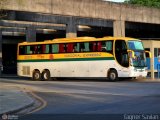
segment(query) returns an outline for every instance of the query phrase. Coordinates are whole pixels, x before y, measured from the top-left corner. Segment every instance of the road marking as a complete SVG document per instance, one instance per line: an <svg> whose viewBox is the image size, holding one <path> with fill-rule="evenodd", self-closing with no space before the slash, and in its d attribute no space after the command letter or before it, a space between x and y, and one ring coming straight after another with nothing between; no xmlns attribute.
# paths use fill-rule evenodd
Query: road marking
<svg viewBox="0 0 160 120"><path fill-rule="evenodd" d="M37 108L33 110L32 111L27 113L28 114L30 114L38 111L46 107L47 106L47 102L43 99L31 91L30 94L36 99L41 102L41 105Z"/></svg>
<svg viewBox="0 0 160 120"><path fill-rule="evenodd" d="M33 89L27 87L27 88L23 86L24 87L18 86L21 90L22 88L22 91L28 94L39 102L40 102L40 105L32 110L24 114L24 116L27 115L31 114L40 110L46 107L47 106L47 102L42 98L37 95L33 92ZM36 104L35 102L34 104Z"/></svg>

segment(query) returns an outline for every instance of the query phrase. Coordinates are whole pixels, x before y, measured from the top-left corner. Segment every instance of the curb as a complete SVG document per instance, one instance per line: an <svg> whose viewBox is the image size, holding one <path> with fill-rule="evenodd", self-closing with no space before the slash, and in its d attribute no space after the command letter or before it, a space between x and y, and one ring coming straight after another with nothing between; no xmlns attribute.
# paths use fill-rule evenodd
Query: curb
<svg viewBox="0 0 160 120"><path fill-rule="evenodd" d="M7 114L14 114L29 107L33 106L34 102L33 102L29 104L17 109L13 110L3 113L0 114L0 115Z"/></svg>
<svg viewBox="0 0 160 120"><path fill-rule="evenodd" d="M32 99L32 102L31 103L24 106L20 108L6 112L0 114L0 120L1 120L1 116L6 115L12 115L16 114L14 115L19 115L20 118L24 116L26 116L33 113L38 111L42 109L47 106L47 102L43 99L34 93L33 93L31 89L28 89L19 87L22 91L22 92L26 93L26 95ZM27 113L26 111L27 109Z"/></svg>
<svg viewBox="0 0 160 120"><path fill-rule="evenodd" d="M6 114L14 114L20 111L28 108L34 105L34 101L32 97L29 96L32 96L27 94L29 93L24 92L32 99L32 102L19 108L12 110L2 113L0 113L0 116Z"/></svg>
<svg viewBox="0 0 160 120"><path fill-rule="evenodd" d="M158 83L160 82L160 79L137 79L132 82L149 82L147 83L151 82Z"/></svg>

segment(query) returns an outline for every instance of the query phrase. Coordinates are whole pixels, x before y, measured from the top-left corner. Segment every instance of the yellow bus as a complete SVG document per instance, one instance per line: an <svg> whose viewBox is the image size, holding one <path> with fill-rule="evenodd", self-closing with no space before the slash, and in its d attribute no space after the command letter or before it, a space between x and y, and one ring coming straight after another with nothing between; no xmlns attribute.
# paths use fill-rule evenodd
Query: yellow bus
<svg viewBox="0 0 160 120"><path fill-rule="evenodd" d="M100 77L107 78L112 81L116 81L120 78L134 78L140 76L146 77L147 74L146 59L144 48L141 40L133 38L123 37L105 37L101 38L87 37L79 37L75 38L64 38L51 40L47 40L42 42L24 42L18 44L17 59L17 72L19 76L31 77L35 80L50 80L51 78L68 77L72 78L72 77L76 78L77 77L81 78L96 77Z"/></svg>

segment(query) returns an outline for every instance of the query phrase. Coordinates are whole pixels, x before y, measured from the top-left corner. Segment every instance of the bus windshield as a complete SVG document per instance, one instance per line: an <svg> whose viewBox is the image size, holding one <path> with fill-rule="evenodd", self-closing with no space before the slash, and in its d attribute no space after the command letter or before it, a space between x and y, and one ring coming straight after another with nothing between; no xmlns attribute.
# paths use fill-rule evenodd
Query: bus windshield
<svg viewBox="0 0 160 120"><path fill-rule="evenodd" d="M146 67L146 57L144 51L137 51L139 52L135 52L135 57L133 58L131 58L131 63L132 63L134 67Z"/></svg>
<svg viewBox="0 0 160 120"><path fill-rule="evenodd" d="M135 53L135 57L133 58L131 58L131 63L132 63L134 67L146 67L146 57L144 52L144 48L142 42L140 41L134 40L130 40L132 41L128 41L128 47L129 49L134 51Z"/></svg>
<svg viewBox="0 0 160 120"><path fill-rule="evenodd" d="M132 41L128 41L128 48L131 50L144 50L144 49L143 45L141 41L131 40Z"/></svg>

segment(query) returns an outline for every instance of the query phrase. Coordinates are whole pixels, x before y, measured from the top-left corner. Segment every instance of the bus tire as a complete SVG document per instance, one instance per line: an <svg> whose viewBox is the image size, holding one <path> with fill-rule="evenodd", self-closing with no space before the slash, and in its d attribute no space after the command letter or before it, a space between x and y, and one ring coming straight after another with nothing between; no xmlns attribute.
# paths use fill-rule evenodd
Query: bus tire
<svg viewBox="0 0 160 120"><path fill-rule="evenodd" d="M33 72L32 79L37 81L41 80L41 74L39 70L34 70Z"/></svg>
<svg viewBox="0 0 160 120"><path fill-rule="evenodd" d="M108 79L111 81L117 81L118 79L118 74L116 70L110 70L108 73Z"/></svg>
<svg viewBox="0 0 160 120"><path fill-rule="evenodd" d="M42 75L42 80L49 81L47 80L51 80L50 70L49 72L49 70L45 70L43 71L41 77Z"/></svg>

